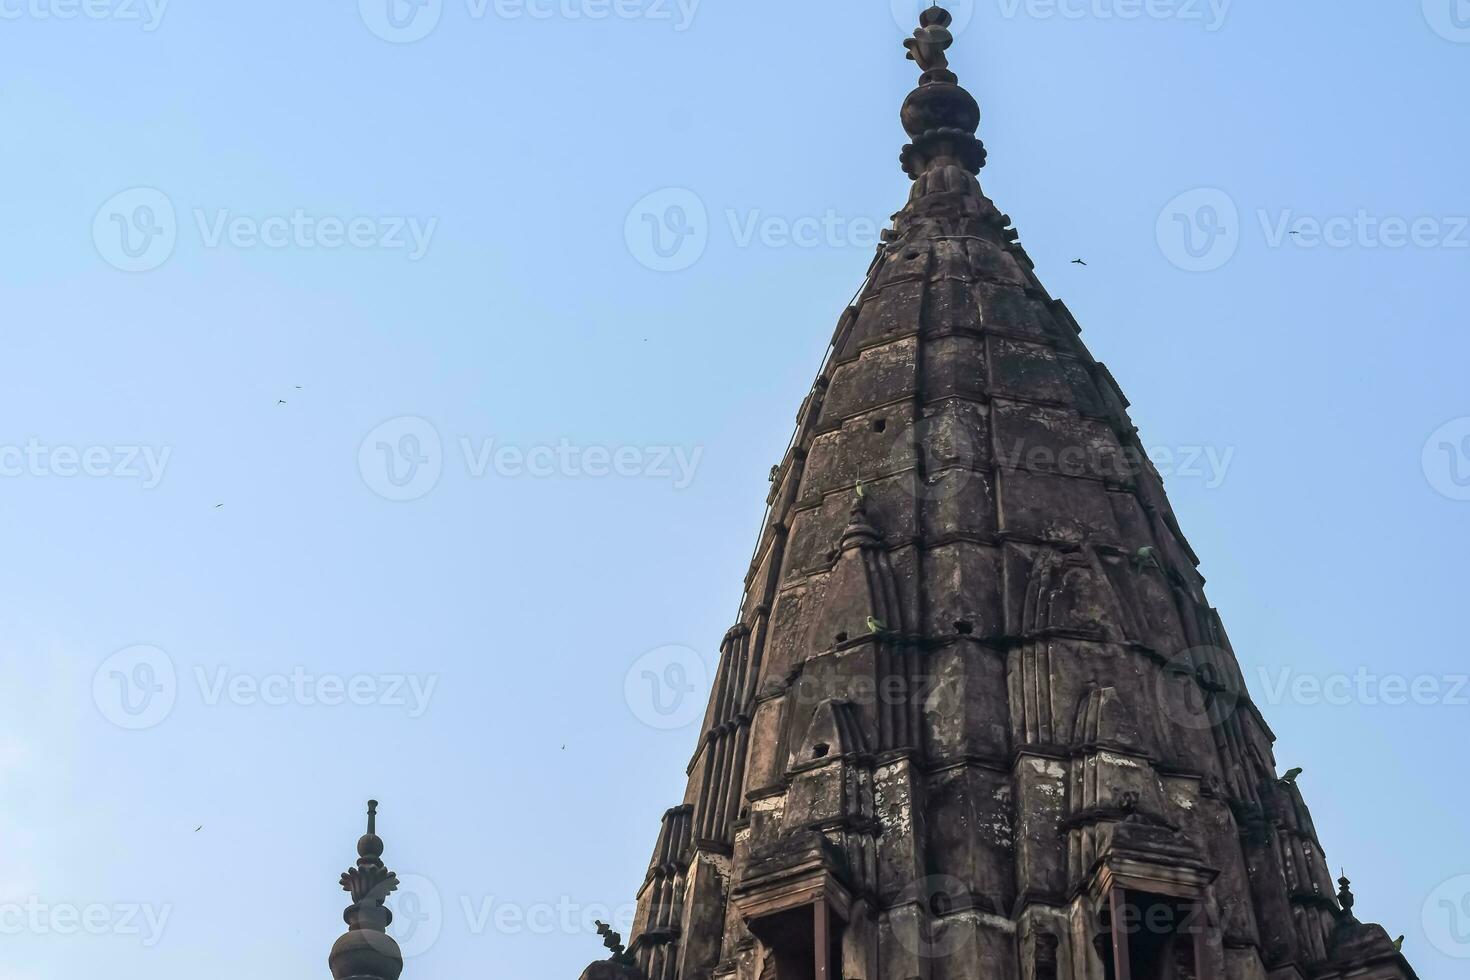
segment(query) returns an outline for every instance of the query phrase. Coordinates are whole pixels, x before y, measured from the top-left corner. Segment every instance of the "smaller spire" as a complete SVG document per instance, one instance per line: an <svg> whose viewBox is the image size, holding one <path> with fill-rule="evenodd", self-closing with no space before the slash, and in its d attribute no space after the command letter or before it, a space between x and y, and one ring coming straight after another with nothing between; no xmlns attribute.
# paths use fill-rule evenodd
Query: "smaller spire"
<svg viewBox="0 0 1470 980"><path fill-rule="evenodd" d="M1355 903L1355 897L1351 890L1351 881L1347 878L1344 870L1338 881L1340 888L1337 898L1340 905L1345 913L1351 915L1352 910Z"/></svg>
<svg viewBox="0 0 1470 980"><path fill-rule="evenodd" d="M350 893L353 901L342 913L348 929L334 945L328 960L334 980L397 980L403 968L403 958L397 942L385 932L392 921L392 912L383 904L399 884L396 874L388 870L381 859L385 844L376 832L377 800L370 800L368 804L367 831L357 842L358 859L355 866L342 874L340 880L341 888Z"/></svg>
<svg viewBox="0 0 1470 980"><path fill-rule="evenodd" d="M634 957L627 953L621 937L620 933L612 929L610 925L600 920L594 920L598 935L602 937L604 946L611 952L610 960L618 965L630 966L635 962Z"/></svg>

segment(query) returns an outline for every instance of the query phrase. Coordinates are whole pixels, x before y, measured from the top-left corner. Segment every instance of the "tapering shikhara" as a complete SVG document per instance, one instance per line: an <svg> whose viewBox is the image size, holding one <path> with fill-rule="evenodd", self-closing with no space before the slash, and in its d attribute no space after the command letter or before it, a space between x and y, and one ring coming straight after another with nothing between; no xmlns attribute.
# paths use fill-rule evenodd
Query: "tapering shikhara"
<svg viewBox="0 0 1470 980"><path fill-rule="evenodd" d="M1354 919L1346 880L1336 890L1295 780L1277 778L1269 729L1246 693L1236 660L1111 374L1087 353L1071 315L1039 283L1013 229L980 188L979 107L947 68L949 14L931 8L907 47L924 72L901 112L910 139L901 161L915 183L854 305L841 316L828 360L800 411L798 433L771 483L770 510L747 581L740 620L725 636L720 666L684 802L667 813L643 888L630 951L637 964L597 963L591 975L659 980L1305 980L1413 978L1383 930Z"/></svg>

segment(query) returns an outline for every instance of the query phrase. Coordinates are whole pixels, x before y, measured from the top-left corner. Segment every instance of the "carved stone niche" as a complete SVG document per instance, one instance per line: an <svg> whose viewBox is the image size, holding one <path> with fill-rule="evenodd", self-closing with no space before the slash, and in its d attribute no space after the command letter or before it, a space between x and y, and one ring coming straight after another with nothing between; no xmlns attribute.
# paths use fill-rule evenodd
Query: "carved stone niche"
<svg viewBox="0 0 1470 980"><path fill-rule="evenodd" d="M1103 962L1105 980L1220 980L1209 938L1208 889L1219 873L1202 862L1198 847L1180 830L1138 813L1118 823L1106 850L1099 859L1087 890L1105 928L1093 941Z"/></svg>
<svg viewBox="0 0 1470 980"><path fill-rule="evenodd" d="M849 879L847 863L840 851L820 833L810 831L790 835L752 854L743 877L732 890L732 902L749 930L766 950L767 965L760 980L841 980L841 941L843 926L852 918L853 896L845 882Z"/></svg>

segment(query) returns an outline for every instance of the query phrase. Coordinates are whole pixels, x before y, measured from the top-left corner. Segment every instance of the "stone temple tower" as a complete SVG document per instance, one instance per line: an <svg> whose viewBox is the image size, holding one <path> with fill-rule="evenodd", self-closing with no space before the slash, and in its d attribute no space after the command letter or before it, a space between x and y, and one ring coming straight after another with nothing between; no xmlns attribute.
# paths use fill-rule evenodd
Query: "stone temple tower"
<svg viewBox="0 0 1470 980"><path fill-rule="evenodd" d="M588 977L694 980L1404 980L1416 976L1381 927L1356 920L1348 881L1334 882L1294 773L1277 775L1270 730L1246 691L1234 653L1110 371L1090 356L1067 309L1041 286L1010 222L980 190L979 106L948 68L950 14L932 7L906 45L923 74L900 114L910 140L900 159L913 184L854 304L841 314L826 363L799 411L797 434L771 480L768 515L746 580L740 618L729 631L682 803L664 815L627 950L589 969Z"/></svg>

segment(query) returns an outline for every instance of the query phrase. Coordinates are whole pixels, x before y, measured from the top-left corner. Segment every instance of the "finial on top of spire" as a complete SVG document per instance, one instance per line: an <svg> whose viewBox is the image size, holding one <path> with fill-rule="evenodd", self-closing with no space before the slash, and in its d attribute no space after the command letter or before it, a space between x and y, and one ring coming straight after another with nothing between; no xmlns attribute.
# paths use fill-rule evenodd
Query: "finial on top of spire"
<svg viewBox="0 0 1470 980"><path fill-rule="evenodd" d="M342 913L349 930L334 945L329 961L335 980L397 980L402 970L403 960L398 944L385 932L393 917L384 903L399 884L396 874L388 870L381 859L385 844L376 832L377 800L368 802L367 832L357 841L358 858L355 866L341 875L340 886L352 896L352 903Z"/></svg>
<svg viewBox="0 0 1470 980"><path fill-rule="evenodd" d="M1347 878L1344 870L1339 880L1340 889L1337 898L1344 912L1350 913L1355 903L1355 897L1351 890L1351 881Z"/></svg>
<svg viewBox="0 0 1470 980"><path fill-rule="evenodd" d="M630 965L634 962L634 958L626 952L620 933L612 929L610 925L600 920L594 920L598 935L602 937L604 946L612 955L608 958L613 962L619 964Z"/></svg>
<svg viewBox="0 0 1470 980"><path fill-rule="evenodd" d="M908 55L922 70L918 87L906 99L901 114L902 124L914 142L904 148L900 158L906 173L915 180L933 165L955 165L974 175L984 166L985 150L975 135L980 121L980 109L974 98L958 84L957 76L950 70L946 52L955 40L949 28L954 19L947 10L936 5L926 9L920 15L918 29L904 42Z"/></svg>
<svg viewBox="0 0 1470 980"><path fill-rule="evenodd" d="M921 13L919 27L911 38L905 39L904 45L908 50L908 58L915 61L925 73L936 70L944 70L948 68L946 52L955 39L948 29L953 22L952 14L935 4Z"/></svg>

